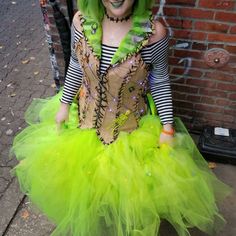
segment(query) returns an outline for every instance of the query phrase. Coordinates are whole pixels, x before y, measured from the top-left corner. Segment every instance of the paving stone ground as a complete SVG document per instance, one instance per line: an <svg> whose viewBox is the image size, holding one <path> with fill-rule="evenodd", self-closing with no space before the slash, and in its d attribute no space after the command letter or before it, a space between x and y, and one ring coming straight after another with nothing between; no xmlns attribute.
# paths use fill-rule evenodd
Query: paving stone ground
<svg viewBox="0 0 236 236"><path fill-rule="evenodd" d="M17 162L14 157L9 159L9 150L12 144L13 136L26 126L24 119L24 112L33 99L39 97L43 98L55 94L55 89L52 88L53 80L45 34L42 21L42 17L38 1L36 0L19 0L9 1L0 1L0 86L0 235L7 236L49 236L53 230L54 226L51 222L29 203L29 200L20 192L18 183L14 177L10 174L10 170L15 166ZM220 205L221 210L227 221L226 228L216 236L232 236L236 235L236 196L235 193ZM236 190L236 166L218 164L214 171L218 177L231 186ZM177 236L168 224L163 222L161 228L161 236ZM192 230L192 236L201 236L205 235L196 230Z"/></svg>
<svg viewBox="0 0 236 236"><path fill-rule="evenodd" d="M15 166L17 162L15 158L9 158L9 151L15 134L26 126L24 119L24 113L33 98L46 97L55 94L55 89L50 86L53 84L53 79L46 39L43 24L41 11L37 0L21 0L11 1L9 0L0 2L0 77L0 235L7 235L11 236L20 235L47 235L53 226L40 214L30 214L29 219L20 213L22 209L24 214L27 210L28 204L22 193L20 193L18 184L15 178L10 174L10 170ZM22 219L23 221L16 226L12 220ZM5 233L8 228L8 234Z"/></svg>

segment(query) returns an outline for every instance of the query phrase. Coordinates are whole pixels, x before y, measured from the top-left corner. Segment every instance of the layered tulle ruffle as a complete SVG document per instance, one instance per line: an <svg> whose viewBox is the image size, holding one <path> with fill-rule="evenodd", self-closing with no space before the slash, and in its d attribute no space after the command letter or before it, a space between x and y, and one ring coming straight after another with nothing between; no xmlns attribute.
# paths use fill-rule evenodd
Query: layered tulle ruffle
<svg viewBox="0 0 236 236"><path fill-rule="evenodd" d="M173 146L165 145L158 146L158 138L162 127L158 116L146 115L140 121L139 128L131 133L121 132L117 140L109 145L103 145L93 129L82 130L78 128L77 109L76 103L72 105L70 111L70 121L59 130L57 130L54 119L56 111L58 110L60 93L49 100L35 100L31 105L26 113L26 119L29 126L16 136L12 150L20 162L12 171L17 175L21 188L35 205L57 225L52 235L89 236L156 236L159 230L160 220L165 219L171 223L180 236L189 235L188 228L196 227L205 232L213 234L224 225L224 219L219 213L216 203L224 198L230 191L229 187L219 181L209 169L207 164L198 151L180 119L175 118L175 125L177 130Z"/></svg>

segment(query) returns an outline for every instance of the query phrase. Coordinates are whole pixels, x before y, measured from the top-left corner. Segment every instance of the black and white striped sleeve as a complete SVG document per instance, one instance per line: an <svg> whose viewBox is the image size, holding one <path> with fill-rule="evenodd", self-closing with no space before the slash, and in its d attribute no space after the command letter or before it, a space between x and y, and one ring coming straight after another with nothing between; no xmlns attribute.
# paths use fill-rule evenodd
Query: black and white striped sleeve
<svg viewBox="0 0 236 236"><path fill-rule="evenodd" d="M71 53L69 66L66 75L64 87L62 96L60 100L63 103L71 104L82 83L83 72L82 71L76 55L74 46L76 42L77 42L79 38L83 37L83 34L76 29L73 23L72 22L71 31Z"/></svg>
<svg viewBox="0 0 236 236"><path fill-rule="evenodd" d="M149 76L149 83L152 96L155 104L157 108L158 113L161 120L162 124L173 123L173 109L172 96L169 76L168 69L168 56L169 40L169 36L165 36L164 38L151 45L152 49L152 57L151 59L152 69Z"/></svg>

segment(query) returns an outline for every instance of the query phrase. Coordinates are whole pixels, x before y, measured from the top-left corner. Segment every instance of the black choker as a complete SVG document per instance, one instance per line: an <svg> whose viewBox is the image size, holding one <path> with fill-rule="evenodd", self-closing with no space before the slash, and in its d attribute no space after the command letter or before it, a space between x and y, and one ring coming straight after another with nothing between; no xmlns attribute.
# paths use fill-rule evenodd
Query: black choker
<svg viewBox="0 0 236 236"><path fill-rule="evenodd" d="M126 21L128 21L132 15L132 13L127 16L123 18L117 18L109 16L105 10L105 14L107 18L111 21L116 23Z"/></svg>

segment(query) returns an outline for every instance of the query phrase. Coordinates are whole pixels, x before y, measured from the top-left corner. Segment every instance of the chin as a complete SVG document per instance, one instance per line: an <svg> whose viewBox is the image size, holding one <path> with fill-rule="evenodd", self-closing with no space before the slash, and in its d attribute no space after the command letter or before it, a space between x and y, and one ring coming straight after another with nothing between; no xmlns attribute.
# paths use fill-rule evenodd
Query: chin
<svg viewBox="0 0 236 236"><path fill-rule="evenodd" d="M127 12L121 9L110 9L110 13L115 17L123 17L128 14L127 13Z"/></svg>

